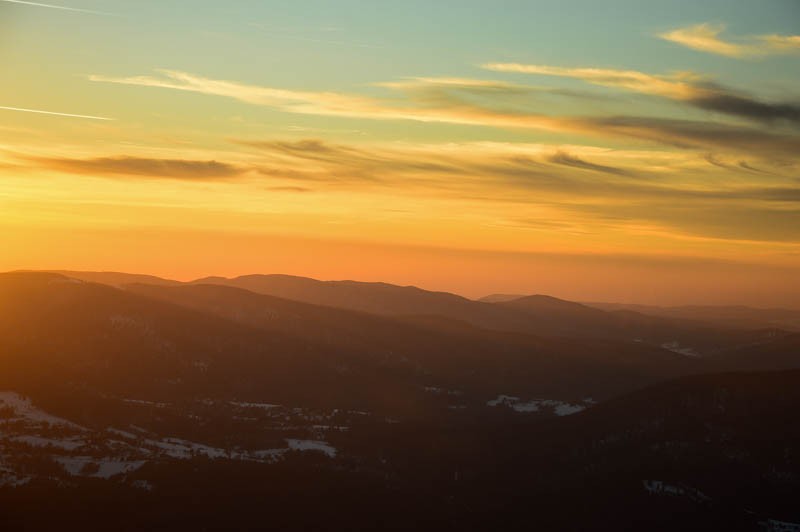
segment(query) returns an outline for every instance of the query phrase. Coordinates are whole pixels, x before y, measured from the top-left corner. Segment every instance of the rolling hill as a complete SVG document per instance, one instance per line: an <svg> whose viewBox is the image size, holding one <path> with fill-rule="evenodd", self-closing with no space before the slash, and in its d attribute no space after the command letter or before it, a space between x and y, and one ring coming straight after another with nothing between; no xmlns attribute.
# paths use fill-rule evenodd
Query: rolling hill
<svg viewBox="0 0 800 532"><path fill-rule="evenodd" d="M614 529L752 530L769 520L800 520L795 504L798 481L796 412L800 402L799 365L798 335L774 334L697 358L641 342L620 340L602 332L632 320L632 330L674 334L698 330L719 342L747 340L724 330L633 314L608 312L540 295L485 306L522 317L551 335L483 328L445 314L381 314L298 301L220 284L123 283L116 287L50 273L0 273L0 498L0 526L49 528L72 508L84 508L75 527L107 531L109 520L124 518L131 528L248 529L262 527L265 504L271 521L287 529L338 527L352 529L388 529L528 530L532 523L549 530L586 529L599 522ZM103 512L87 511L85 501L102 501ZM398 513L398 504L414 511Z"/></svg>
<svg viewBox="0 0 800 532"><path fill-rule="evenodd" d="M759 341L772 336L775 331L725 328L691 320L654 317L628 311L609 312L547 296L531 296L493 303L470 300L454 294L428 291L413 287L403 287L382 283L367 283L352 281L322 281L306 278L281 275L250 275L229 279L217 277L196 280L193 284L212 284L241 288L254 292L309 303L396 317L437 317L464 322L480 328L545 336L596 338L645 343L689 355L700 355L718 352Z"/></svg>
<svg viewBox="0 0 800 532"><path fill-rule="evenodd" d="M486 402L503 395L532 399L579 400L585 397L606 397L665 378L697 371L694 360L642 344L576 339L540 338L523 334L488 331L458 324L442 327L291 301L228 287L208 285L163 286L130 284L125 290L46 273L0 274L0 380L6 387L38 397L80 389L118 400L133 399L157 402L175 402L202 397L221 400L289 404L304 407L363 409L395 416L439 415L450 411L449 407L486 409Z"/></svg>

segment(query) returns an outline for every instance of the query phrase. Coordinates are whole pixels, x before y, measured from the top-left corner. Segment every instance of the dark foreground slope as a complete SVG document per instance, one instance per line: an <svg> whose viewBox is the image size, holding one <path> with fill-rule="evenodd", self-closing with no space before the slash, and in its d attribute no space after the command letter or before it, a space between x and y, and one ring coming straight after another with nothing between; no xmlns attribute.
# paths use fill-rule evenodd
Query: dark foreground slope
<svg viewBox="0 0 800 532"><path fill-rule="evenodd" d="M575 416L530 422L520 421L481 426L418 423L362 426L348 436L360 442L345 456L293 455L271 464L200 458L163 463L107 480L75 478L65 483L43 480L12 489L0 489L0 525L9 530L81 529L86 530L377 530L756 530L769 520L800 521L795 495L800 487L800 435L796 413L800 403L800 371L789 372L711 375L686 378L659 385L604 403Z"/></svg>
<svg viewBox="0 0 800 532"><path fill-rule="evenodd" d="M654 526L676 519L675 528L691 525L695 515L716 516L715 529L753 526L755 521L771 518L800 523L800 509L796 497L800 484L800 370L768 373L731 373L689 377L657 385L633 394L611 400L576 416L528 427L525 434L514 439L515 452L508 452L504 467L498 467L498 481L521 471L536 472L545 494L576 489L596 498L592 509L605 519L626 519L624 512L630 512ZM653 515L624 505L622 494L630 494L631 502L641 499L670 499L678 505L685 503L685 515ZM518 481L523 482L524 475L517 474ZM645 509L652 504L641 502ZM532 446L542 453L531 452Z"/></svg>

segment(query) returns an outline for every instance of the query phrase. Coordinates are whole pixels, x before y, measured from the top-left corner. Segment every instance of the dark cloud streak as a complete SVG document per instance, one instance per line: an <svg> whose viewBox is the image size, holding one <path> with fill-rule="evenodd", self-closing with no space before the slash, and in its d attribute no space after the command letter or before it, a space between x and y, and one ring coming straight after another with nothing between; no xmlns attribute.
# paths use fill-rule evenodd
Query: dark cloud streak
<svg viewBox="0 0 800 532"><path fill-rule="evenodd" d="M735 93L721 86L714 86L709 93L697 96L687 100L693 105L702 109L761 122L769 123L784 121L795 125L800 124L800 105L792 103L769 103L758 100L753 97Z"/></svg>
<svg viewBox="0 0 800 532"><path fill-rule="evenodd" d="M242 167L212 160L208 161L145 158L125 156L84 159L56 158L32 158L33 161L47 168L62 172L78 174L97 175L133 176L157 178L168 178L184 180L210 180L236 177L244 173L246 169Z"/></svg>
<svg viewBox="0 0 800 532"><path fill-rule="evenodd" d="M629 175L629 171L620 168L592 163L562 151L559 151L547 159L553 163L575 168L606 173L617 175Z"/></svg>

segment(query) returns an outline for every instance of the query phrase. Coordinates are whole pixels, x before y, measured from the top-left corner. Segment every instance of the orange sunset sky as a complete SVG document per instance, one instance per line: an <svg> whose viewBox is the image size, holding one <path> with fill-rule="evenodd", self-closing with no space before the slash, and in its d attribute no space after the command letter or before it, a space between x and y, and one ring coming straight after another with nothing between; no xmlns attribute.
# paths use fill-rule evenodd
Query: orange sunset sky
<svg viewBox="0 0 800 532"><path fill-rule="evenodd" d="M527 1L362 2L65 0L54 4L0 0L0 57L5 71L0 89L0 271L19 269L111 270L153 274L183 280L209 275L272 273L409 284L476 297L492 293L544 293L573 300L677 304L737 304L800 307L800 7L794 0L761 2L682 0L646 9L634 1Z"/></svg>

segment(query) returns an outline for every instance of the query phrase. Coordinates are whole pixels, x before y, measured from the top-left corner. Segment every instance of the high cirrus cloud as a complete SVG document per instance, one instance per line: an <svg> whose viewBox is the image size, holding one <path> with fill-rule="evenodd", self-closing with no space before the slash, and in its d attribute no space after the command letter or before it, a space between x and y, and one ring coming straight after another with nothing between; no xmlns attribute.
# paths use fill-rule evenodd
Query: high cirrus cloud
<svg viewBox="0 0 800 532"><path fill-rule="evenodd" d="M638 71L597 68L570 68L532 64L506 63L490 63L482 66L486 69L499 72L521 73L572 78L596 85L622 89L684 102L701 109L764 122L782 121L800 125L800 105L792 102L766 102L749 95L709 82L694 74L685 72L667 75L654 75Z"/></svg>
<svg viewBox="0 0 800 532"><path fill-rule="evenodd" d="M170 89L225 97L252 104L294 113L376 120L406 120L503 128L525 129L601 137L625 137L692 149L713 150L755 150L768 157L796 158L800 138L743 126L716 123L706 120L667 120L647 117L559 116L543 114L530 102L518 100L520 86L506 83L456 79L418 79L388 87L403 91L404 98L383 98L328 92L302 91L250 85L232 81L212 79L178 71L161 71L161 76L110 77L95 75L89 77L92 81ZM717 109L766 121L781 119L797 122L797 110L747 99L741 100L717 87L699 87L689 75L674 79L635 72L589 69L561 69L536 67L537 71L554 75L580 76L595 83L688 101L694 105ZM510 71L512 66L493 64L491 69ZM512 65L517 72L532 65Z"/></svg>
<svg viewBox="0 0 800 532"><path fill-rule="evenodd" d="M158 70L161 76L112 77L97 75L88 76L91 81L171 89L230 98L250 104L268 107L291 113L385 120L407 120L468 125L483 125L497 127L524 127L557 131L569 130L559 119L535 113L515 114L505 114L453 101L449 105L433 107L413 101L390 102L377 98L331 92L303 91L251 85L227 80L218 80L172 70ZM461 83L459 87L477 89L475 84ZM449 83L444 86L454 88L457 84Z"/></svg>
<svg viewBox="0 0 800 532"><path fill-rule="evenodd" d="M625 150L589 146L486 142L417 144L401 143L340 144L314 139L296 140L248 139L235 141L245 152L228 152L223 161L207 160L155 159L131 154L84 158L16 156L38 167L65 173L116 178L175 179L186 181L226 180L230 186L253 187L273 193L332 192L434 198L456 202L468 201L488 217L502 219L507 212L519 217L534 210L541 213L536 224L557 221L576 231L588 230L600 223L610 229L624 231L645 225L663 232L729 239L737 235L756 240L800 242L800 188L790 172L783 175L762 173L747 160L706 153L704 157L690 152Z"/></svg>
<svg viewBox="0 0 800 532"><path fill-rule="evenodd" d="M800 53L800 35L760 35L734 41L722 39L720 35L725 31L725 26L721 24L712 24L704 23L676 29L662 33L658 35L662 39L676 43L695 50L736 58L748 58L779 54Z"/></svg>
<svg viewBox="0 0 800 532"><path fill-rule="evenodd" d="M648 152L613 150L595 147L492 143L472 143L440 145L383 145L361 146L327 143L319 140L285 141L241 141L262 154L261 168L265 175L294 181L308 187L388 188L395 194L404 192L480 201L488 205L506 204L511 211L520 206L546 206L556 219L575 227L588 227L598 222L613 227L623 228L646 224L693 236L729 239L737 237L758 240L796 242L800 237L800 189L790 177L763 177L753 172L746 161L729 162L713 156L699 157L671 152ZM619 213L625 211L628 215L620 219Z"/></svg>
<svg viewBox="0 0 800 532"><path fill-rule="evenodd" d="M20 0L0 0L3 2L21 5L65 11L98 15L114 15L111 13L98 11L65 6Z"/></svg>
<svg viewBox="0 0 800 532"><path fill-rule="evenodd" d="M776 175L769 187L755 179L750 184L742 177L755 171L744 159L731 163L712 154L697 156L666 151L627 151L588 146L492 143L481 142L453 144L390 144L356 145L330 143L314 139L296 141L254 140L236 141L241 145L255 150L263 156L257 167L264 174L312 184L321 183L360 187L364 185L389 186L395 189L409 188L442 189L455 191L486 194L485 187L501 194L511 192L522 201L527 201L519 193L524 190L571 199L578 197L657 198L716 200L725 199L800 202L800 188L790 179ZM698 187L693 181L703 181L716 173L715 168L727 170L726 175L743 174L729 184L718 184L714 187Z"/></svg>
<svg viewBox="0 0 800 532"><path fill-rule="evenodd" d="M62 172L87 175L135 176L139 177L166 178L189 180L198 180L228 178L238 176L245 172L245 168L240 166L212 160L208 161L146 158L131 156L116 156L81 159L57 157L42 157L30 158L33 162L50 169Z"/></svg>

